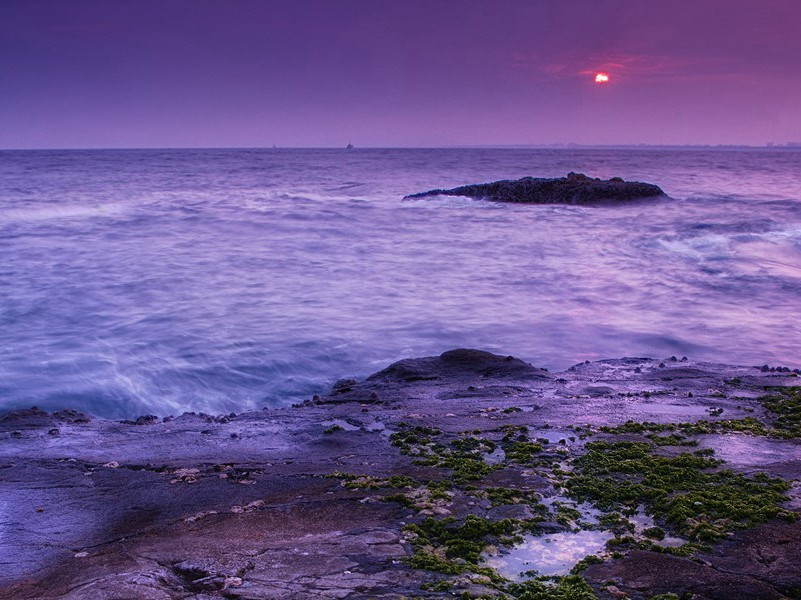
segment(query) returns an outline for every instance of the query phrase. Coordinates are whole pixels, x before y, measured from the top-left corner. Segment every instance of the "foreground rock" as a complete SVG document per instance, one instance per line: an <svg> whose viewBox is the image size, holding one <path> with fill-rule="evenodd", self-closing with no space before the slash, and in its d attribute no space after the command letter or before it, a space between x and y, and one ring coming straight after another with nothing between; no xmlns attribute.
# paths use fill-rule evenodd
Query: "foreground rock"
<svg viewBox="0 0 801 600"><path fill-rule="evenodd" d="M593 475L586 460L606 447L611 472L616 447L627 451L627 471L639 460L660 461L660 469L689 468L712 487L689 504L697 514L665 520L654 503L650 518L668 533L663 545L615 508L603 507L604 525L616 538L580 576L563 578L557 585L574 591L559 598L649 598L657 593L692 594L695 599L796 597L801 587L801 526L790 518L801 505L798 488L784 484L801 478L801 452L789 403L781 406L785 418L776 420L765 388L794 385L798 375L781 369L733 367L677 360L623 359L580 364L562 373L550 373L519 360L472 350L456 350L434 357L401 361L363 381L340 381L331 393L295 407L224 416L185 414L172 420L147 418L122 423L88 417L74 412L17 411L0 417L0 541L0 598L368 598L445 597L452 593L524 598L524 591L487 569L484 559L498 548L502 559L511 535L544 535L600 526L579 513L586 506L570 498L602 488L605 475ZM755 510L736 487L751 486L763 496ZM713 449L729 471L705 463ZM679 479L669 500L683 488Z"/></svg>
<svg viewBox="0 0 801 600"><path fill-rule="evenodd" d="M656 185L647 183L626 181L618 177L607 180L587 177L586 175L571 172L564 178L539 178L527 177L517 180L504 180L483 184L467 185L450 189L437 189L410 195L405 198L418 198L441 195L477 198L500 202L547 204L588 204L613 203L660 196L664 196L664 192Z"/></svg>

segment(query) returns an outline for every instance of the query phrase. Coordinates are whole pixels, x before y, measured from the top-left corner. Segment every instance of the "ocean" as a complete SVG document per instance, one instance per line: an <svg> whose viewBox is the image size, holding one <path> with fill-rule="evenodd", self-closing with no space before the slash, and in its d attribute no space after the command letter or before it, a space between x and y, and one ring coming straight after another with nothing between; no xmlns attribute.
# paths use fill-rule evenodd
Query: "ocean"
<svg viewBox="0 0 801 600"><path fill-rule="evenodd" d="M739 364L801 366L801 151L760 149L357 149L0 151L0 410L36 405L49 410L69 407L112 418L200 411L217 414L284 405L324 392L339 378L365 376L400 358L437 354L454 347L473 347L515 356L557 371L580 361L626 356L679 357ZM454 197L402 200L404 195L429 189L524 176L562 177L569 171L658 183L671 198L612 207L511 205Z"/></svg>

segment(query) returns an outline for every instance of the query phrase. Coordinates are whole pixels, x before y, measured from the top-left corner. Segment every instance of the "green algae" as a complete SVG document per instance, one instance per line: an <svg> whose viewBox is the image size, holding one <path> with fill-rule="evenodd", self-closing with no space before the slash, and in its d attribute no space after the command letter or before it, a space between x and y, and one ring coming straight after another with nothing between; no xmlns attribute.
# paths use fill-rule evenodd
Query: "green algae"
<svg viewBox="0 0 801 600"><path fill-rule="evenodd" d="M779 504L787 499L785 492L791 487L785 481L762 474L749 477L718 468L722 461L685 453L672 457L655 454L653 445L637 442L611 442L600 441L587 444L586 453L574 461L575 469L564 483L569 495L576 500L591 502L603 511L612 511L645 505L646 511L692 541L710 542L723 538L734 530L753 526L779 516L791 518L793 514L780 508Z"/></svg>
<svg viewBox="0 0 801 600"><path fill-rule="evenodd" d="M634 532L636 528L633 522L632 522L620 513L615 511L601 515L598 520L597 528L607 530L612 532L618 536L630 534Z"/></svg>
<svg viewBox="0 0 801 600"><path fill-rule="evenodd" d="M642 535L648 538L660 541L666 537L666 532L662 528L657 526L653 526L645 529L642 531Z"/></svg>
<svg viewBox="0 0 801 600"><path fill-rule="evenodd" d="M577 575L588 567L593 564L601 564L605 560L593 554L591 554L586 556L575 564L571 571L571 575Z"/></svg>
<svg viewBox="0 0 801 600"><path fill-rule="evenodd" d="M431 481L426 484L426 486L429 492L429 498L432 500L450 500L452 496L451 492L450 492L452 485L450 481Z"/></svg>
<svg viewBox="0 0 801 600"><path fill-rule="evenodd" d="M470 573L486 577L486 584L498 593L491 597L510 598L521 600L595 600L596 596L587 582L577 573L590 564L603 561L591 555L578 563L578 570L566 576L539 578L517 583L508 582L492 569L480 566L482 552L492 544L510 545L521 540L519 533L526 528L526 522L510 519L492 521L469 514L460 524L452 516L442 519L429 518L418 525L409 525L404 530L411 535L415 553L405 561L409 567L451 575ZM434 591L450 591L453 586L452 582L440 582L425 585L422 589ZM466 593L461 596L467 598L475 597Z"/></svg>
<svg viewBox="0 0 801 600"><path fill-rule="evenodd" d="M570 575L562 577L554 578L550 581L536 580L522 582L507 585L503 591L513 598L520 600L596 600L596 596L589 584L579 575Z"/></svg>
<svg viewBox="0 0 801 600"><path fill-rule="evenodd" d="M499 469L501 465L490 465L484 460L484 455L495 450L496 444L490 440L467 435L454 440L448 445L437 441L442 434L439 430L418 426L411 428L404 428L390 436L391 443L400 449L401 454L416 457L412 464L448 469L452 471L451 477L454 482L461 483L480 480L493 471Z"/></svg>
<svg viewBox="0 0 801 600"><path fill-rule="evenodd" d="M535 455L539 454L543 450L543 446L540 442L520 441L509 442L503 447L507 460L524 464L529 464L535 461Z"/></svg>
<svg viewBox="0 0 801 600"><path fill-rule="evenodd" d="M394 502L399 504L407 508L413 508L416 506L414 501L403 493L398 493L394 494L391 494L382 498L383 501L390 502Z"/></svg>
<svg viewBox="0 0 801 600"><path fill-rule="evenodd" d="M535 493L531 491L504 487L488 487L479 491L488 498L492 507L505 505L522 504L527 505L544 518L548 515L549 511L547 507L539 501L539 496Z"/></svg>
<svg viewBox="0 0 801 600"><path fill-rule="evenodd" d="M443 580L435 583L431 582L422 584L420 588L425 591L445 592L450 591L453 587L453 583L447 580Z"/></svg>
<svg viewBox="0 0 801 600"><path fill-rule="evenodd" d="M409 477L401 475L395 475L384 478L374 476L336 471L325 476L328 478L333 478L342 480L342 486L349 489L376 490L384 488L404 488L419 487L420 483Z"/></svg>
<svg viewBox="0 0 801 600"><path fill-rule="evenodd" d="M740 432L758 435L768 435L771 431L763 422L752 417L747 417L743 419L710 421L705 419L694 422L666 423L657 423L648 421L642 422L628 421L621 425L613 427L609 426L600 426L599 431L610 434L655 434L665 432L679 432L684 435L697 435L732 432Z"/></svg>
<svg viewBox="0 0 801 600"><path fill-rule="evenodd" d="M767 387L763 389L772 393L757 398L768 413L768 423L753 417L748 417L741 419L711 420L701 420L694 422L668 423L641 422L629 421L616 427L602 426L599 431L612 434L634 433L639 434L653 434L665 432L679 432L686 435L695 435L737 432L755 435L788 439L801 437L801 386L790 386L786 387ZM718 416L723 413L723 408L714 408L709 410L711 416ZM748 407L742 410L753 412L752 408Z"/></svg>
<svg viewBox="0 0 801 600"><path fill-rule="evenodd" d="M735 432L776 437L797 437L801 428L801 387L771 389L771 394L759 399L773 420L760 420L755 418L702 420L694 423L639 423L630 421L620 426L599 428L603 434L641 434L647 441L592 441L580 448L581 457L563 447L548 452L545 440L531 439L526 426L509 425L490 431L473 430L453 439L436 429L403 425L390 439L401 453L412 457L414 463L448 470L444 480L425 483L429 498L449 502L460 492L489 501L489 506L528 505L534 512L533 518L492 520L473 514L462 517L429 518L404 528L414 551L406 561L409 567L455 576L481 577L501 598L584 600L596 597L579 572L588 565L605 559L591 556L575 565L571 575L544 579L540 577L513 584L482 564L482 554L492 547L514 546L525 532L539 533L542 521L554 521L567 528L600 529L612 532L616 537L607 543L606 556L621 557L635 548L689 558L737 530L753 526L777 517L795 518L796 514L780 508L790 486L780 479L761 474L746 476L725 469L710 449L679 452L697 445L694 435ZM579 508L555 500L548 509L534 490L482 485L481 480L495 469L518 469L538 466L556 488L578 503L588 502L601 511L596 522L585 522ZM394 493L383 498L419 511L425 507L414 494ZM638 532L628 517L643 509L659 523ZM667 537L666 529L690 541L680 546L659 544ZM587 426L570 427L582 440L595 435L598 430ZM455 595L461 584L457 579L449 579L435 584ZM504 451L499 464L487 464L485 455L499 449Z"/></svg>
<svg viewBox="0 0 801 600"><path fill-rule="evenodd" d="M499 582L504 580L492 569L480 566L481 553L492 543L509 544L519 539L517 535L521 527L520 521L505 519L495 522L470 514L459 523L453 516L440 519L429 517L420 523L407 525L404 529L415 549L414 554L406 559L406 564L412 568L428 570L451 575L469 572L486 576L492 581Z"/></svg>
<svg viewBox="0 0 801 600"><path fill-rule="evenodd" d="M790 387L774 387L765 389L774 393L759 398L765 408L773 414L773 425L776 437L789 438L796 438L801 437L801 386L794 386Z"/></svg>

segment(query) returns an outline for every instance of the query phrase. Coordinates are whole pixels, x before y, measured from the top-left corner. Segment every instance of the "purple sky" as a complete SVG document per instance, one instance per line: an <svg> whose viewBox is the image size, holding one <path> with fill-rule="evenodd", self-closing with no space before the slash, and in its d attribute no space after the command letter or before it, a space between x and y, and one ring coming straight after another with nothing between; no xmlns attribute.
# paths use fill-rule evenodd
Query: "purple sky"
<svg viewBox="0 0 801 600"><path fill-rule="evenodd" d="M1 0L0 5L0 148L240 146L342 146L350 140L357 146L403 146L576 143L778 143L801 140L801 0L387 0ZM603 68L612 80L604 86L593 83L593 73Z"/></svg>

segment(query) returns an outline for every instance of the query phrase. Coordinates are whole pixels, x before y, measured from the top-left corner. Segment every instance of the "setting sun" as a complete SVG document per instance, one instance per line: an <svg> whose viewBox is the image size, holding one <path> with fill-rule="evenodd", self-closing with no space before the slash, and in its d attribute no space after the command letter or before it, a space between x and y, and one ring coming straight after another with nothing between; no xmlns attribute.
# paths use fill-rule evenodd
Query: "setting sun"
<svg viewBox="0 0 801 600"><path fill-rule="evenodd" d="M595 82L600 84L609 82L609 75L606 73L602 72L598 72L595 76Z"/></svg>

